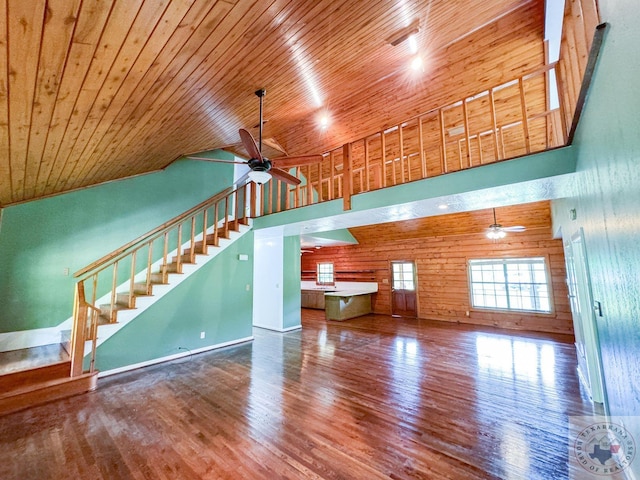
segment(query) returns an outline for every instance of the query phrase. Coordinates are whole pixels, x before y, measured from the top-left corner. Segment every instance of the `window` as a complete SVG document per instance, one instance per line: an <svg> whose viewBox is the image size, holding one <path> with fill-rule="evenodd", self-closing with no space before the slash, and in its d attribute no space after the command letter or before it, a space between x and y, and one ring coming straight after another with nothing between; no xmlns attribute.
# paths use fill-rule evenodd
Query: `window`
<svg viewBox="0 0 640 480"><path fill-rule="evenodd" d="M415 290L414 277L414 264L411 262L392 262L392 275L393 289L398 290L408 290L412 291Z"/></svg>
<svg viewBox="0 0 640 480"><path fill-rule="evenodd" d="M317 263L317 272L316 283L320 285L334 285L334 267L332 263Z"/></svg>
<svg viewBox="0 0 640 480"><path fill-rule="evenodd" d="M550 291L544 257L530 258L494 259L469 260L469 272L472 306L478 308L499 309L551 313Z"/></svg>

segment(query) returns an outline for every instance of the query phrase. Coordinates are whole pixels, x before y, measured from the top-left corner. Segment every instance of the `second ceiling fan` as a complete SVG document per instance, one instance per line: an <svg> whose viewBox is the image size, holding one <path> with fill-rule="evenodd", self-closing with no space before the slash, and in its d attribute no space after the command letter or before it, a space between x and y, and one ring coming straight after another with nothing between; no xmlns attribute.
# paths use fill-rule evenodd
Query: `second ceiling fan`
<svg viewBox="0 0 640 480"><path fill-rule="evenodd" d="M263 133L263 105L266 89L261 89L254 92L260 99L259 143L257 144L254 138L248 130L241 128L239 131L240 138L243 146L250 158L244 162L217 160L208 158L190 157L188 158L222 162L223 163L235 163L248 165L251 170L249 177L252 181L261 184L268 182L272 177L291 185L299 185L302 181L284 169L319 163L323 160L323 156L318 154L314 155L289 156L285 156L269 159L262 155Z"/></svg>
<svg viewBox="0 0 640 480"><path fill-rule="evenodd" d="M522 232L526 230L526 227L522 226L510 226L506 227L501 225L497 223L496 216L496 212L494 207L493 210L493 224L490 225L486 233L486 236L491 239L500 239L505 237L507 232Z"/></svg>

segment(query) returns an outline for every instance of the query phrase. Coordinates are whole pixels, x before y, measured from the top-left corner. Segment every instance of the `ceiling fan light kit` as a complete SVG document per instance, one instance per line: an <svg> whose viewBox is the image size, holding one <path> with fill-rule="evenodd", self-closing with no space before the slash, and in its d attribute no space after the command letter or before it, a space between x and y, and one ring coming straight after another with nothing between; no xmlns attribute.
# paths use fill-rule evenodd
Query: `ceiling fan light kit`
<svg viewBox="0 0 640 480"><path fill-rule="evenodd" d="M502 229L498 228L491 228L487 231L486 235L489 239L496 240L500 239L505 238L506 234Z"/></svg>
<svg viewBox="0 0 640 480"><path fill-rule="evenodd" d="M257 184L263 184L268 182L272 178L271 174L267 171L255 170L251 170L248 174L248 178L253 182Z"/></svg>
<svg viewBox="0 0 640 480"><path fill-rule="evenodd" d="M501 239L506 237L506 232L522 232L526 230L526 227L522 226L515 226L505 227L497 223L495 208L493 208L493 224L490 225L486 233L487 238L494 240Z"/></svg>

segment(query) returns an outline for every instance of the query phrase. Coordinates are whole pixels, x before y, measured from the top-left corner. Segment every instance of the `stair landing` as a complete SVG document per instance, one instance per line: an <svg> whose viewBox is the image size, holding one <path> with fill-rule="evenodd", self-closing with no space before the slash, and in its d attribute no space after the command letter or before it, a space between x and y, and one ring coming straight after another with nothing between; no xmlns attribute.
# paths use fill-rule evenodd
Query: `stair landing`
<svg viewBox="0 0 640 480"><path fill-rule="evenodd" d="M22 370L26 370L44 366L64 361L68 361L70 357L61 344L53 344L11 351L0 352L0 375L11 373Z"/></svg>

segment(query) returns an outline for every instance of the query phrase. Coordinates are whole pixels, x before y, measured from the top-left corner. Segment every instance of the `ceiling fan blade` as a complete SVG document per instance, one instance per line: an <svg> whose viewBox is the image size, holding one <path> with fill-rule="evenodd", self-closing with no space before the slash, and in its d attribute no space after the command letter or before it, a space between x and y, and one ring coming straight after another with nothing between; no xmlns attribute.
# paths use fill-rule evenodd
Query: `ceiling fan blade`
<svg viewBox="0 0 640 480"><path fill-rule="evenodd" d="M275 178L291 185L299 185L301 182L301 180L285 171L275 167L272 167L268 172Z"/></svg>
<svg viewBox="0 0 640 480"><path fill-rule="evenodd" d="M262 161L263 158L252 135L248 131L244 129L240 129L239 132L243 145L245 149L252 159L256 159Z"/></svg>
<svg viewBox="0 0 640 480"><path fill-rule="evenodd" d="M526 227L522 226L512 226L508 227L502 227L502 230L509 232L522 232L526 230Z"/></svg>
<svg viewBox="0 0 640 480"><path fill-rule="evenodd" d="M247 161L236 161L219 159L202 157L190 156L188 156L184 158L186 158L196 160L214 162L219 163L223 163L238 164L247 165Z"/></svg>
<svg viewBox="0 0 640 480"><path fill-rule="evenodd" d="M280 168L289 168L293 167L320 163L324 157L318 154L319 155L307 155L295 156L279 157L271 160L273 166L276 166Z"/></svg>

